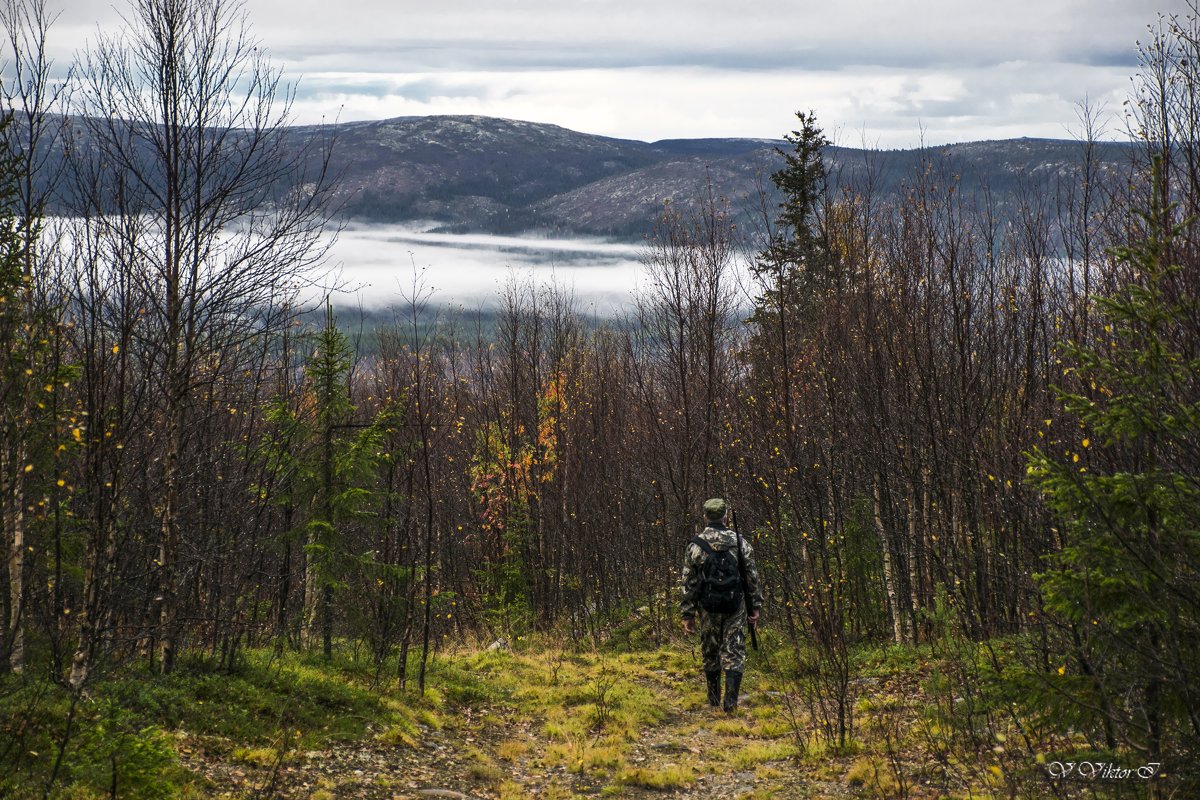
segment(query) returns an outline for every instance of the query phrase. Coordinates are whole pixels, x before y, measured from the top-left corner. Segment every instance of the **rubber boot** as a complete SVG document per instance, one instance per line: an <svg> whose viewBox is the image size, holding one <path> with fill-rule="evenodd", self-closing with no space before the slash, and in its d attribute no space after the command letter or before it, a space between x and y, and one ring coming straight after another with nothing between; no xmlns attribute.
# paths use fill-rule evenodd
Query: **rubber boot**
<svg viewBox="0 0 1200 800"><path fill-rule="evenodd" d="M743 672L729 670L725 672L725 681L726 685L724 698L723 709L726 713L731 713L737 709L741 681Z"/></svg>
<svg viewBox="0 0 1200 800"><path fill-rule="evenodd" d="M716 708L721 702L721 670L714 671L706 671L705 674L707 681L707 697L709 705Z"/></svg>

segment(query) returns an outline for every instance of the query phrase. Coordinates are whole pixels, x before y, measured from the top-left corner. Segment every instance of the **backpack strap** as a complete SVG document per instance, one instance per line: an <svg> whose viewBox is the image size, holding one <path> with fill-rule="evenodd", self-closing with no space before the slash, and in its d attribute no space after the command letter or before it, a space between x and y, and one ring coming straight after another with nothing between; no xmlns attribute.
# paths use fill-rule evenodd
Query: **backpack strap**
<svg viewBox="0 0 1200 800"><path fill-rule="evenodd" d="M696 536L691 541L696 544L706 553L711 556L716 554L715 549L705 540L698 536Z"/></svg>

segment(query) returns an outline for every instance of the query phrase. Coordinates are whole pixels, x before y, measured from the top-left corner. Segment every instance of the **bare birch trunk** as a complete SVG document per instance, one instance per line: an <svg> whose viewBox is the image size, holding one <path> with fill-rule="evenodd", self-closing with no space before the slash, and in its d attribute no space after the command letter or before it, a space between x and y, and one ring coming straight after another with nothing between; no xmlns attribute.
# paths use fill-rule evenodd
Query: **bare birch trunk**
<svg viewBox="0 0 1200 800"><path fill-rule="evenodd" d="M874 520L883 558L884 581L893 631L894 642L899 645L904 643L903 621L896 588L891 548L883 521L882 508L881 477L877 476L873 488L873 498Z"/></svg>
<svg viewBox="0 0 1200 800"><path fill-rule="evenodd" d="M306 540L307 547L304 556L304 574L302 608L302 623L303 629L302 640L306 647L316 640L320 599L318 575L312 548L319 544L316 531L310 528Z"/></svg>
<svg viewBox="0 0 1200 800"><path fill-rule="evenodd" d="M916 499L917 488L910 484L905 500L907 509L909 534L908 539L908 559L911 608L914 614L924 607L923 585L924 563L924 537L923 528L920 522L918 505ZM917 626L915 618L910 621L910 640L917 641Z"/></svg>
<svg viewBox="0 0 1200 800"><path fill-rule="evenodd" d="M179 460L181 432L180 413L175 407L168 411L170 417L167 439L167 448L164 458L165 488L161 521L161 535L159 557L161 574L159 604L159 638L158 645L160 661L159 669L165 674L173 670L177 646L178 588L176 584L178 538Z"/></svg>
<svg viewBox="0 0 1200 800"><path fill-rule="evenodd" d="M8 532L9 550L7 559L9 588L9 617L6 623L6 635L8 647L8 669L14 673L23 673L25 664L24 621L24 571L26 547L24 509L24 489L22 475L25 448L19 443L12 463L8 465L8 471L12 478L12 484L4 497L4 529Z"/></svg>

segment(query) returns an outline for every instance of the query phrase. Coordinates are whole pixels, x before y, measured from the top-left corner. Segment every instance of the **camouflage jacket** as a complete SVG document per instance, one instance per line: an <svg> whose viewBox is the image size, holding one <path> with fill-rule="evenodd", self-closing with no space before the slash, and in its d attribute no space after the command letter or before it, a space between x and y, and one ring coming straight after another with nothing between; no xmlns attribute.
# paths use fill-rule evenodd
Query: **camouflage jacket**
<svg viewBox="0 0 1200 800"><path fill-rule="evenodd" d="M708 556L695 542L690 541L685 549L682 573L680 610L683 618L693 618L700 609L695 601L699 586L699 575L698 568ZM759 611L764 603L759 576L751 544L745 537L741 537L742 559L744 570L743 577L750 596L750 612ZM727 528L719 522L710 522L699 537L707 541L714 550L731 550L737 552L737 537L732 529Z"/></svg>

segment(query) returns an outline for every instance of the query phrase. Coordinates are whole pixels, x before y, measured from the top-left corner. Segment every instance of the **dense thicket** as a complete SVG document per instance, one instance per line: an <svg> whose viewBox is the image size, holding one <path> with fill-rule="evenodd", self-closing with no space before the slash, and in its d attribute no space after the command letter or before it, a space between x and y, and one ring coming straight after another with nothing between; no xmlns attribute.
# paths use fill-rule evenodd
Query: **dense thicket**
<svg viewBox="0 0 1200 800"><path fill-rule="evenodd" d="M231 666L241 646L366 647L379 666L399 662L402 683L444 639L548 629L599 640L613 621L636 615L659 637L670 631L681 552L706 496L728 496L762 557L770 623L790 641L823 729L843 744L854 728L850 647L859 642L1006 641L993 666L1097 744L1179 766L1200 750L1197 480L1200 470L1199 166L1195 159L1200 35L1194 19L1162 21L1144 50L1133 106L1139 157L1120 171L1093 161L1090 114L1072 170L1027 180L1017 207L995 207L985 186L963 186L932 151L897 198L874 196L868 167L852 185L826 173L816 119L802 114L775 180L788 202L763 210L761 231L739 230L721 197L704 196L693 214L665 206L644 254L648 281L624 320L589 320L559 286L511 282L487 325L468 314L435 313L422 289L358 354L330 316L319 329L297 323L294 278L317 255L324 183L320 153L280 163L278 81L224 0L138 0L126 38L105 39L79 65L72 109L87 112L89 148L63 177L85 203L69 220L43 225L29 176L45 143L5 136L0 288L2 475L5 553L0 658L8 671L45 673L78 694L107 666L138 661L169 672L180 649L206 651ZM7 86L11 106L33 110L7 134L66 136L44 112L53 99L36 81ZM13 39L16 62L41 70L37 35ZM8 18L44 31L45 17L16 2Z"/></svg>

